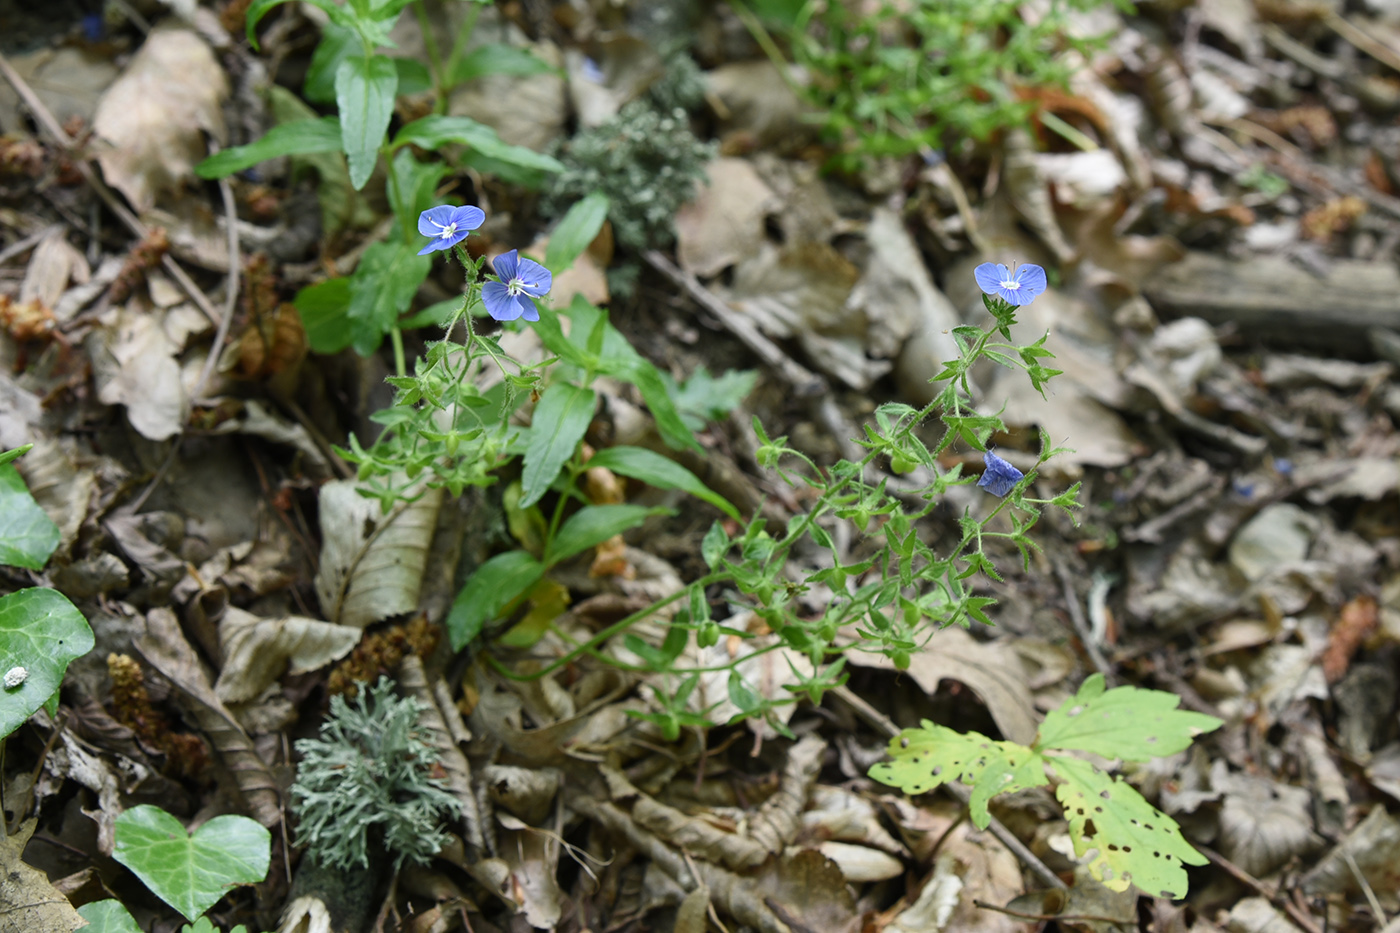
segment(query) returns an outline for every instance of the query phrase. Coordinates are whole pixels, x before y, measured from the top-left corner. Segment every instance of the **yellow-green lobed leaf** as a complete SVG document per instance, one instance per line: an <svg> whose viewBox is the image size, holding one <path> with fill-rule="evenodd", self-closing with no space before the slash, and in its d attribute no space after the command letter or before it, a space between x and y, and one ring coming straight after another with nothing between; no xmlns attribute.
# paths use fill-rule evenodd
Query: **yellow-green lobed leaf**
<svg viewBox="0 0 1400 933"><path fill-rule="evenodd" d="M1090 752L1104 757L1138 761L1174 754L1188 747L1195 736L1215 730L1223 724L1219 719L1203 714L1175 709L1181 700L1175 694L1126 686L1105 691L1105 681L1100 673L1087 678L1074 698L1048 713L1039 731L1036 746L1039 750L1070 749Z"/></svg>

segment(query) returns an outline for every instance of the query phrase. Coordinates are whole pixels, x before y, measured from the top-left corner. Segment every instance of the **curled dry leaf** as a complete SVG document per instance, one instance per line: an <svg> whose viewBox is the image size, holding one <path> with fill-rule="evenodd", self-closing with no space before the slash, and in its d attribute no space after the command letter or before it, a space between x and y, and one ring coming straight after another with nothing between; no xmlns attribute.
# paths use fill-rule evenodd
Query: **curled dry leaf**
<svg viewBox="0 0 1400 933"><path fill-rule="evenodd" d="M107 182L123 193L140 212L153 206L159 194L177 192L192 174L192 167L206 155L205 132L222 141L226 132L221 107L229 91L228 81L213 52L194 30L176 28L153 30L127 68L101 98L93 124L98 137L111 145L97 155Z"/></svg>
<svg viewBox="0 0 1400 933"><path fill-rule="evenodd" d="M711 161L705 170L708 184L696 186L696 197L679 211L675 219L678 264L687 272L703 277L712 276L755 252L765 238L764 218L779 207L777 196L761 179L751 163L744 159L722 157Z"/></svg>
<svg viewBox="0 0 1400 933"><path fill-rule="evenodd" d="M194 650L186 640L173 613L168 609L156 608L146 616L146 633L135 640L135 645L144 658L179 690L194 721L209 739L247 802L253 817L264 826L274 826L282 819L277 782L240 725L216 694Z"/></svg>
<svg viewBox="0 0 1400 933"><path fill-rule="evenodd" d="M215 693L223 702L238 703L253 700L286 672L296 674L318 669L348 654L359 641L362 633L360 629L298 616L288 616L278 619L261 618L234 606L227 607L219 621L219 637L223 652L223 666L215 686Z"/></svg>
<svg viewBox="0 0 1400 933"><path fill-rule="evenodd" d="M385 515L377 501L359 496L354 480L332 482L320 487L320 523L323 542L316 587L323 612L330 621L362 628L378 620L416 608L424 570L442 496L442 489L428 489L411 502L398 504ZM391 477L389 481L402 482L402 477Z"/></svg>

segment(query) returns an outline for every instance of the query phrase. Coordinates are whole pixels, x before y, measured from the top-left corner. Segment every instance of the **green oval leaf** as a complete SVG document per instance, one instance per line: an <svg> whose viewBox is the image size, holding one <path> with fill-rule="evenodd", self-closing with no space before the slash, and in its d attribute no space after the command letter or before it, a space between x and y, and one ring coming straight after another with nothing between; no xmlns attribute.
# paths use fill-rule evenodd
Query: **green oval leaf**
<svg viewBox="0 0 1400 933"><path fill-rule="evenodd" d="M383 337L395 324L399 315L408 309L417 291L431 271L431 256L419 255L414 247L406 244L382 242L369 246L350 280L350 297L347 312L352 345L361 356L369 356L378 348Z"/></svg>
<svg viewBox="0 0 1400 933"><path fill-rule="evenodd" d="M349 57L338 66L335 83L337 107L340 113L342 146L347 156L352 187L356 190L362 189L372 173L391 118L398 81L398 74L392 58L381 55Z"/></svg>
<svg viewBox="0 0 1400 933"><path fill-rule="evenodd" d="M12 688L0 687L0 738L6 737L56 694L70 662L92 650L95 637L80 611L60 592L42 588L29 588L0 597L0 677L18 667L27 672L23 682Z"/></svg>
<svg viewBox="0 0 1400 933"><path fill-rule="evenodd" d="M540 500L558 475L560 470L573 454L593 417L596 397L592 390L561 382L551 385L536 404L522 475L523 495L519 506L526 508Z"/></svg>
<svg viewBox="0 0 1400 933"><path fill-rule="evenodd" d="M476 638L486 623L495 618L509 605L531 589L543 575L545 567L528 552L517 550L497 555L483 563L475 570L453 602L446 624L453 650L460 651Z"/></svg>
<svg viewBox="0 0 1400 933"><path fill-rule="evenodd" d="M42 569L61 540L60 530L33 498L20 474L11 463L0 463L0 564L35 570Z"/></svg>
<svg viewBox="0 0 1400 933"><path fill-rule="evenodd" d="M317 353L330 354L338 353L351 343L352 336L347 319L351 294L350 277L336 277L301 289L292 300L302 321L310 349Z"/></svg>
<svg viewBox="0 0 1400 933"><path fill-rule="evenodd" d="M545 265L556 275L570 267L579 255L583 253L598 235L607 217L610 207L609 197L601 192L594 192L573 205L551 233L546 253Z"/></svg>
<svg viewBox="0 0 1400 933"><path fill-rule="evenodd" d="M139 877L151 891L192 922L210 908L235 885L262 882L269 868L271 839L269 831L251 818L235 815L218 816L203 824L191 835L175 817L156 806L142 805L125 811L115 822L113 857Z"/></svg>
<svg viewBox="0 0 1400 933"><path fill-rule="evenodd" d="M713 505L738 521L741 517L738 509L721 496L708 488L689 470L664 456L644 448L620 446L599 451L588 462L589 466L605 467L616 473L633 478L663 489L679 489Z"/></svg>
<svg viewBox="0 0 1400 933"><path fill-rule="evenodd" d="M550 567L641 523L648 517L655 514L669 514L668 509L626 504L587 506L577 512L564 523L546 551L545 564Z"/></svg>
<svg viewBox="0 0 1400 933"><path fill-rule="evenodd" d="M333 115L314 120L302 120L271 127L263 137L251 144L225 149L206 158L195 166L194 171L200 178L213 179L222 178L274 157L340 151L342 132L339 119Z"/></svg>

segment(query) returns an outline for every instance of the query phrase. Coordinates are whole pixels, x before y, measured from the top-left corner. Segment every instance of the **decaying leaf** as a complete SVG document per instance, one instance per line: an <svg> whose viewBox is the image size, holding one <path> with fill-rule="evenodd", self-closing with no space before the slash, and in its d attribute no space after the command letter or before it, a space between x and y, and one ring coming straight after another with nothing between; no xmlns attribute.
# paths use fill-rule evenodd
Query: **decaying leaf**
<svg viewBox="0 0 1400 933"><path fill-rule="evenodd" d="M206 155L205 132L223 141L225 130L221 106L229 91L228 79L208 45L194 30L164 27L151 32L120 78L104 93L94 118L95 133L111 146L97 155L107 182L127 196L139 212L152 207L160 194L177 192L192 175L192 166Z"/></svg>
<svg viewBox="0 0 1400 933"><path fill-rule="evenodd" d="M87 924L62 894L55 890L45 874L22 861L22 854L37 826L37 818L25 821L14 835L0 834L0 903L5 906L0 912L0 933L68 933Z"/></svg>
<svg viewBox="0 0 1400 933"><path fill-rule="evenodd" d="M220 700L230 703L246 702L255 698L286 672L296 674L318 669L348 654L360 640L362 629L296 616L288 616L278 619L262 618L230 605L219 620L219 636L223 651L222 668L214 690Z"/></svg>
<svg viewBox="0 0 1400 933"><path fill-rule="evenodd" d="M377 501L360 496L355 481L336 481L322 486L320 494L320 520L323 542L316 588L323 612L330 621L362 628L382 618L416 609L428 550L442 498L442 489L426 489L412 502L401 502L385 514Z"/></svg>

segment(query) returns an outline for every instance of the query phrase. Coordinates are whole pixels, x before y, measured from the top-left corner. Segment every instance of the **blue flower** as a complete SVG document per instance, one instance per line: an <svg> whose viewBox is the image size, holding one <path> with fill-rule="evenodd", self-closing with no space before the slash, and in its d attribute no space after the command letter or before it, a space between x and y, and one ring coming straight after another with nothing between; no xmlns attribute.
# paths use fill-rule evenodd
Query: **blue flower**
<svg viewBox="0 0 1400 933"><path fill-rule="evenodd" d="M1047 289L1046 273L1041 266L1029 263L1022 265L1013 272L1003 264L983 263L974 270L974 276L983 293L1001 297L1013 306L1027 305Z"/></svg>
<svg viewBox="0 0 1400 933"><path fill-rule="evenodd" d="M493 266L500 282L486 282L482 288L482 300L491 316L498 321L511 321L521 317L528 322L540 321L533 298L540 298L548 293L552 285L552 275L545 267L529 259L518 258L518 250L512 250L495 258Z"/></svg>
<svg viewBox="0 0 1400 933"><path fill-rule="evenodd" d="M989 450L984 453L985 470L977 485L999 497L1005 496L1016 484L1024 478L1024 474L1007 461Z"/></svg>
<svg viewBox="0 0 1400 933"><path fill-rule="evenodd" d="M428 209L420 214L418 229L421 234L433 238L429 245L419 251L418 255L424 255L433 251L449 249L465 239L471 231L479 227L485 220L484 212L476 206L456 207L445 205Z"/></svg>

